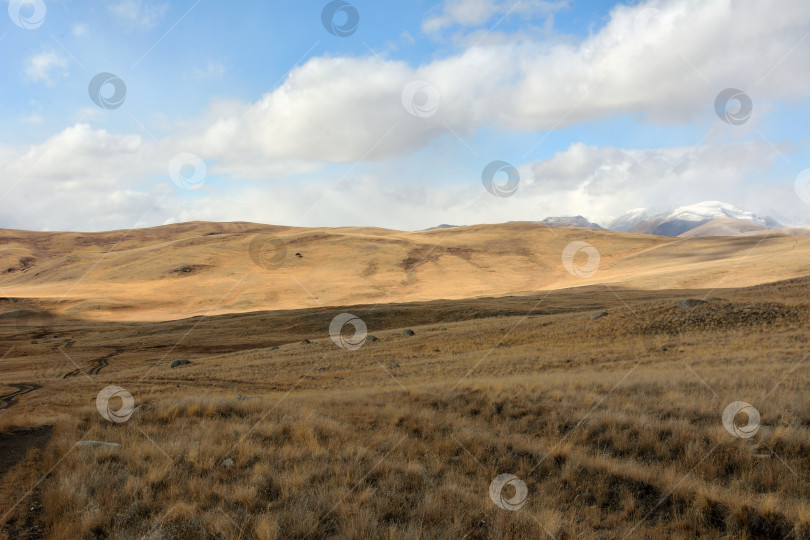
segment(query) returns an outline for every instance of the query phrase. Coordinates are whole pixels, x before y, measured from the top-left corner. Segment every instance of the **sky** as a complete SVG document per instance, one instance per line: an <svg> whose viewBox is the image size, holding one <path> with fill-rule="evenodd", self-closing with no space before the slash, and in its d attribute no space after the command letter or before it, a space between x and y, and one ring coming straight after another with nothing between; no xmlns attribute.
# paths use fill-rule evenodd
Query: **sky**
<svg viewBox="0 0 810 540"><path fill-rule="evenodd" d="M611 2L604 0L306 0L221 2L213 0L5 0L8 16L0 11L0 228L92 231L152 226L196 220L255 222L296 226L371 226L415 231L443 223L462 225L580 215L603 224L634 208L666 209L708 200L722 201L790 225L810 225L810 1L804 0L662 0Z"/></svg>

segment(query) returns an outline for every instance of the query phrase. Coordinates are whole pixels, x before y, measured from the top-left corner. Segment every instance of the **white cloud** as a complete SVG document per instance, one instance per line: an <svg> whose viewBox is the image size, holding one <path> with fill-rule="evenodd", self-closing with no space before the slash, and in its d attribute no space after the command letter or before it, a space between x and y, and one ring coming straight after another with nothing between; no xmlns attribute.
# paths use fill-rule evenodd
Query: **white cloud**
<svg viewBox="0 0 810 540"><path fill-rule="evenodd" d="M136 28L147 30L152 28L157 25L167 11L168 5L163 3L154 2L147 0L119 0L109 4L108 8L111 13L124 23Z"/></svg>
<svg viewBox="0 0 810 540"><path fill-rule="evenodd" d="M0 146L0 195L10 211L4 213L4 226L31 229L60 229L89 230L114 229L130 222L149 200L154 204L158 197L141 192L134 187L142 183L147 175L155 173L154 150L147 147L137 135L117 136L102 130L94 130L83 124L77 124L49 138L41 144L28 147Z"/></svg>
<svg viewBox="0 0 810 540"><path fill-rule="evenodd" d="M440 14L429 17L422 23L422 31L429 33L438 32L448 27L456 25L464 27L480 26L497 16L503 18L511 15L527 17L534 16L549 16L570 4L567 0L558 1L540 0L525 0L518 2L511 0L445 0Z"/></svg>
<svg viewBox="0 0 810 540"><path fill-rule="evenodd" d="M293 71L281 87L265 95L257 103L239 107L229 114L217 118L194 144L201 151L220 159L223 167L238 176L241 169L268 168L264 176L276 174L279 164L286 165L289 161L312 162L325 161L346 162L390 156L418 148L443 129L437 121L419 122L405 111L401 104L400 93L413 74L404 63L372 59L318 58Z"/></svg>
<svg viewBox="0 0 810 540"><path fill-rule="evenodd" d="M155 167L155 152L147 153L147 148L139 135L113 135L104 130L93 130L88 124L76 124L49 138L41 144L23 148L5 147L5 155L14 157L6 160L2 170L6 180L4 188L18 181L55 191L68 190L103 189L124 185L129 181L140 181L147 172Z"/></svg>
<svg viewBox="0 0 810 540"><path fill-rule="evenodd" d="M778 11L752 0L731 4L725 0L662 0L636 6L615 8L606 26L579 44L544 45L524 39L486 43L415 68L404 62L373 57L318 57L293 70L283 84L250 104L232 103L213 109L186 134L175 134L185 148L215 162L215 171L239 178L271 178L319 168L325 162L352 163L408 154L451 132L469 138L482 126L529 132L563 128L571 124L630 113L659 124L681 124L697 121L722 125L712 110L717 92L732 85L749 92L755 104L754 115L747 128L751 130L770 99L799 98L810 92L810 82L804 66L810 65L810 47L795 47L810 29L810 13L803 0L783 0ZM437 87L441 100L437 113L429 118L412 117L402 105L401 92L412 80L424 80ZM648 44L638 35L638 14L651 5L664 11L672 26L668 39L658 47ZM40 58L30 76L42 78L65 61L52 52ZM128 16L142 12L147 4L130 0L116 4ZM222 72L220 65L212 62L197 75L216 76ZM481 3L479 9L500 8L501 3ZM528 3L529 8L541 9L546 3Z"/></svg>
<svg viewBox="0 0 810 540"><path fill-rule="evenodd" d="M71 32L72 32L73 36L78 37L82 37L86 35L88 30L86 24L78 24L74 25Z"/></svg>
<svg viewBox="0 0 810 540"><path fill-rule="evenodd" d="M205 66L195 68L192 72L193 77L200 80L219 80L225 75L227 68L223 63L215 62L208 60Z"/></svg>
<svg viewBox="0 0 810 540"><path fill-rule="evenodd" d="M581 214L602 224L631 208L680 206L704 200L721 200L781 219L804 210L793 189L792 180L766 188L749 180L758 173L769 173L774 150L765 142L746 142L723 145L709 144L692 148L625 149L574 144L548 159L519 165L522 180L516 194L508 198L494 198L481 185L480 172L471 167L460 185L413 185L408 178L391 177L349 168L345 175L323 174L306 181L285 181L206 184L191 197L168 181L167 166L174 155L188 148L183 141L162 141L159 145L136 135L116 135L78 123L33 148L0 147L0 187L5 205L3 226L36 228L94 230L200 219L219 221L240 220L296 225L370 225L403 229L420 229L441 223L463 224L542 219L547 216ZM217 174L214 162L209 162L209 174Z"/></svg>
<svg viewBox="0 0 810 540"><path fill-rule="evenodd" d="M750 188L742 185L756 172L769 173L774 150L766 143L759 141L734 143L726 145L709 144L695 147L650 149L640 150L589 146L579 142L545 160L520 166L521 177L520 196L530 200L538 200L546 213L581 214L603 223L633 208L682 206L705 200L724 200L740 206L749 201Z"/></svg>
<svg viewBox="0 0 810 540"><path fill-rule="evenodd" d="M96 123L103 122L107 119L108 113L107 111L96 106L89 107L82 107L76 112L74 121L76 124L91 123Z"/></svg>
<svg viewBox="0 0 810 540"><path fill-rule="evenodd" d="M661 0L640 5L617 7L604 27L578 44L563 42L551 45L524 38L488 42L414 68L405 62L372 58L317 57L294 69L283 83L253 103L215 103L206 115L156 144L137 135L117 135L79 123L30 148L0 147L0 189L8 191L9 221L26 226L93 229L128 226L165 195L150 223L184 219L251 220L280 223L329 225L363 224L420 229L441 222L502 221L578 213L603 221L632 207L683 204L709 199L756 204L762 187L742 187L751 171L767 171L774 151L765 143L717 144L733 131L714 115L714 97L725 87L740 87L754 99L754 115L741 132L751 132L771 100L804 98L810 91L805 65L810 65L810 48L798 45L810 29L810 13L804 0L783 0L778 10L755 0ZM334 191L329 181L286 182L295 173L317 171L330 162L354 164L410 154L442 137L471 137L482 127L532 132L558 129L572 124L628 114L662 125L700 122L718 134L689 154L686 148L639 150L595 147L576 144L545 161L520 165L524 180L514 198L497 199L485 193L475 170L464 188L413 186L407 178L353 174ZM195 198L185 199L166 181L168 161L179 152L193 152L207 161L210 174L270 182L233 184L226 192L195 192ZM423 119L410 115L402 105L402 89L414 79L433 83L441 97L437 114ZM650 5L664 11L672 25L667 40L655 45L638 34L638 14ZM57 72L61 61L42 60L29 76L40 81ZM797 200L791 189L767 199L788 207ZM309 215L312 204L328 192L328 202ZM162 178L163 185L147 189L141 186ZM83 201L81 209L67 201Z"/></svg>
<svg viewBox="0 0 810 540"><path fill-rule="evenodd" d="M55 78L63 78L68 76L68 60L60 54L54 51L44 51L33 56L29 59L25 68L26 79L35 82L42 82L49 85L53 84Z"/></svg>
<svg viewBox="0 0 810 540"><path fill-rule="evenodd" d="M22 117L22 121L26 123L35 124L40 124L45 120L40 114L36 113L32 113L32 114Z"/></svg>
<svg viewBox="0 0 810 540"><path fill-rule="evenodd" d="M637 6L615 8L606 26L577 45L564 43L551 46L525 40L482 44L455 55L414 68L403 62L376 58L319 57L293 70L283 84L251 104L233 106L233 112L218 115L193 138L196 147L219 160L223 171L252 178L277 175L290 162L311 168L320 162L353 162L407 154L452 131L466 138L484 126L529 132L563 128L573 124L628 114L661 125L697 122L722 125L713 110L715 96L726 87L738 87L749 93L755 103L754 114L747 128L752 130L771 99L799 99L810 93L810 82L804 66L810 65L810 47L795 47L810 29L810 14L804 0L784 0L777 11L755 0L730 3L724 0L668 0ZM429 118L415 118L407 113L401 103L402 89L414 79L433 83L442 98L437 114ZM663 9L672 25L667 41L652 46L638 34L637 16L651 4Z"/></svg>

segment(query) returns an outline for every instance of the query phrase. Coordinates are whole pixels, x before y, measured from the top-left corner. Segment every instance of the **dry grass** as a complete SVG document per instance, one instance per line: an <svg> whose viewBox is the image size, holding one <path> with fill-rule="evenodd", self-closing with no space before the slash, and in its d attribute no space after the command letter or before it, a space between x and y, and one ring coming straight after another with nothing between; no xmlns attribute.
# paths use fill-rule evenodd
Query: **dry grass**
<svg viewBox="0 0 810 540"><path fill-rule="evenodd" d="M556 292L524 318L535 299L439 304L410 311L405 305L361 310L370 332L381 339L353 352L337 348L326 335L329 319L342 310L320 310L272 319L219 318L193 331L182 355L193 360L189 367L167 370L164 344L189 328L189 323L71 329L75 345L65 350L82 369L124 342L125 350L97 375L60 378L70 365L58 363L61 329L33 344L17 335L7 337L24 356L10 355L4 369L15 380L27 373L44 383L42 389L26 395L3 415L41 415L56 426L48 446L31 454L4 477L0 506L4 512L33 486L34 490L4 518L6 536L23 536L36 521L49 538L469 538L726 538L810 538L810 362L807 358L808 279L765 287L704 293L723 297L687 311L674 306L671 293L621 293L622 302L608 292ZM125 387L143 407L121 425L104 420L95 409L94 397L107 383ZM720 415L727 404L738 399L753 404L761 414L761 428L752 439L736 439L723 428ZM489 483L500 473L513 473L527 484L526 505L514 512L500 509L488 498ZM122 443L122 449L75 447L81 438ZM43 372L24 369L40 353ZM591 311L606 306L610 315L590 321ZM407 323L417 334L404 338L399 329Z"/></svg>
<svg viewBox="0 0 810 540"><path fill-rule="evenodd" d="M201 315L345 305L406 302L524 294L601 283L645 289L707 288L729 279L735 286L752 285L808 275L809 236L772 235L751 237L676 238L571 228L552 229L539 223L519 222L411 232L359 227L333 228L281 227L247 223L211 223L197 222L134 230L91 233L0 231L0 288L0 325L9 324L20 311L48 310L73 320L114 321L163 321ZM563 251L570 242L585 240L600 251L599 272L586 279L571 276L560 262ZM254 263L250 247L257 235L273 235L287 244L278 264L265 268Z"/></svg>

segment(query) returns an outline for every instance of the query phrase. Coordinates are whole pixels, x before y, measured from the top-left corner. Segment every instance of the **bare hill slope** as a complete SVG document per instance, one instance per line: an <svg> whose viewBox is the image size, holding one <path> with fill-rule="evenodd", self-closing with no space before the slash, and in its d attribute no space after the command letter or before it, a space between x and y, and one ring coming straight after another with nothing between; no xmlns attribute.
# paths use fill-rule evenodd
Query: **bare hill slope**
<svg viewBox="0 0 810 540"><path fill-rule="evenodd" d="M0 231L0 314L0 325L18 320L19 314L46 310L72 318L98 320L166 320L198 315L339 305L367 304L508 295L604 283L647 289L690 287L741 287L810 274L810 238L780 235L718 238L674 238L568 228L551 228L536 223L512 223L410 232L373 228L296 228L244 223L193 222L152 228L96 233ZM575 277L562 263L563 250L574 241L588 242L599 251L599 267L591 277ZM574 266L586 265L587 254L580 251L574 259Z"/></svg>

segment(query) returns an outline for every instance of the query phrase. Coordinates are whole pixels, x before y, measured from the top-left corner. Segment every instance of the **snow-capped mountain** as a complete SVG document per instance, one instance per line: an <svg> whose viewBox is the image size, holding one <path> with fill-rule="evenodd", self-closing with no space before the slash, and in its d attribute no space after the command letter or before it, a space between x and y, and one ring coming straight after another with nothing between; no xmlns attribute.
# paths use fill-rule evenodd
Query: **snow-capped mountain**
<svg viewBox="0 0 810 540"><path fill-rule="evenodd" d="M771 218L758 216L751 212L740 209L730 204L718 201L706 201L695 204L681 207L667 212L655 214L645 209L637 209L621 216L612 222L610 228L618 231L669 236L677 236L716 219L730 219L754 223L767 228L773 228L781 226Z"/></svg>
<svg viewBox="0 0 810 540"><path fill-rule="evenodd" d="M756 234L795 234L810 235L810 226L806 228L784 227L772 218L755 214L720 201L705 201L664 211L648 208L636 208L608 222L608 227L603 227L581 215L569 216L552 216L533 223L541 223L551 227L605 229L613 231L666 236L687 236L691 237L712 236L732 236ZM443 224L426 230L455 227L456 226Z"/></svg>
<svg viewBox="0 0 810 540"><path fill-rule="evenodd" d="M650 217L650 209L644 208L638 208L628 212L609 222L607 228L614 231L624 232L628 232L640 222Z"/></svg>
<svg viewBox="0 0 810 540"><path fill-rule="evenodd" d="M669 219L679 219L693 221L706 221L719 218L729 218L753 222L768 227L773 220L756 216L754 213L742 210L727 203L716 201L708 201L682 207L673 210L667 217Z"/></svg>

